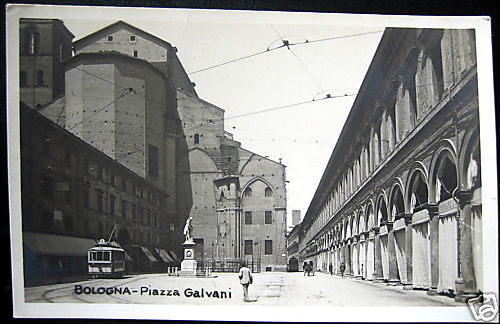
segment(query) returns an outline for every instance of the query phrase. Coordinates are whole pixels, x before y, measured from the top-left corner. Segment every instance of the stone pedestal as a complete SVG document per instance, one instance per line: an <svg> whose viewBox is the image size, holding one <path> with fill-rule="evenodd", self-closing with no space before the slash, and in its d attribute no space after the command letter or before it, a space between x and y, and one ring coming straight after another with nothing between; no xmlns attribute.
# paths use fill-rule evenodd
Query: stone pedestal
<svg viewBox="0 0 500 324"><path fill-rule="evenodd" d="M186 241L183 243L184 249L184 259L181 263L181 268L180 275L196 275L197 267L197 262L194 257L194 248L196 244L192 241Z"/></svg>

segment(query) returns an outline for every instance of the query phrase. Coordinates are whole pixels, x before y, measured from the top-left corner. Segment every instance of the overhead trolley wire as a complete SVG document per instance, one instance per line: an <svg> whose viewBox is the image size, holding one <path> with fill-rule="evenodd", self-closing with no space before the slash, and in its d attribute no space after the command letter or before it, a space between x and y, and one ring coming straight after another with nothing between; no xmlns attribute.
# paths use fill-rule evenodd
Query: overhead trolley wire
<svg viewBox="0 0 500 324"><path fill-rule="evenodd" d="M294 57L299 63L307 73L312 80L316 85L320 91L320 92L324 90L323 89L318 81L313 75L311 72L302 61L298 56L290 47L290 42L282 37L278 30L271 23L271 26L273 29L278 35L283 44L284 47L285 45L290 52L291 52Z"/></svg>
<svg viewBox="0 0 500 324"><path fill-rule="evenodd" d="M305 41L299 42L294 43L280 37L282 41L282 45L274 48L270 48L270 46L265 50L227 61L204 68L187 73L189 75L195 74L225 65L253 57L273 51L277 50L281 48L286 47L290 50L290 46L295 46L300 45L320 42L333 40L354 37L372 34L378 33L382 33L384 31L372 31L374 32L369 32L354 34L347 35L337 36L326 38L311 40L305 39Z"/></svg>
<svg viewBox="0 0 500 324"><path fill-rule="evenodd" d="M194 126L190 128L184 130L184 132L188 132L197 129L211 123L213 123L243 117L262 113L276 110L294 107L306 104L320 101L330 99L345 97L355 96L358 94L354 93L355 94L348 94L340 95L336 96L328 95L323 98L309 100L295 103L286 105L279 106L261 110L233 116L217 119L210 119L203 123L198 126Z"/></svg>

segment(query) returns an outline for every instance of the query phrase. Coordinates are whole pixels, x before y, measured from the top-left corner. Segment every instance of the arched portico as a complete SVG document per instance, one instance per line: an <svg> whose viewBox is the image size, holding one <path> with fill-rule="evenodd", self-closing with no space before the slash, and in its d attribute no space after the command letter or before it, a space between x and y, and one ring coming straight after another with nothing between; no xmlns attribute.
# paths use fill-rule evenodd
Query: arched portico
<svg viewBox="0 0 500 324"><path fill-rule="evenodd" d="M401 282L406 284L409 283L407 261L409 249L407 249L407 236L406 229L408 217L405 212L404 193L402 187L401 182L398 178L391 188L389 211L390 209L389 219L393 221L393 234L394 240L395 258L397 269L397 277Z"/></svg>
<svg viewBox="0 0 500 324"><path fill-rule="evenodd" d="M407 186L407 200L409 207L409 211L411 215L411 253L412 283L414 288L420 288L427 289L431 288L431 259L430 236L430 215L428 207L429 200L427 180L427 177L424 169L417 165L409 176Z"/></svg>

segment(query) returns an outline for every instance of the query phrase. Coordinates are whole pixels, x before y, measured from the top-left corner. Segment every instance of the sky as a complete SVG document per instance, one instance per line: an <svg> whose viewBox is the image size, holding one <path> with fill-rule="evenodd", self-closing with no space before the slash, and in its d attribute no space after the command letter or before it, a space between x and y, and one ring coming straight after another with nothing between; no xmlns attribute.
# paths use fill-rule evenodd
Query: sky
<svg viewBox="0 0 500 324"><path fill-rule="evenodd" d="M191 80L196 83L196 90L200 98L225 109L225 130L231 133L247 149L276 161L281 159L286 168L288 225L291 225L291 210L299 209L304 217L361 84L380 40L385 26L363 23L360 17L344 15L340 17L329 14L317 14L312 17L300 14L245 12L149 9L122 10L115 8L108 10L101 8L64 8L66 9L39 11L37 16L61 19L77 40L119 20L124 21L169 42L178 49L178 55ZM199 70L263 51L265 53L202 71ZM288 105L292 106L265 112L260 111ZM282 40L288 40L293 46L285 47ZM328 94L336 98L322 100Z"/></svg>

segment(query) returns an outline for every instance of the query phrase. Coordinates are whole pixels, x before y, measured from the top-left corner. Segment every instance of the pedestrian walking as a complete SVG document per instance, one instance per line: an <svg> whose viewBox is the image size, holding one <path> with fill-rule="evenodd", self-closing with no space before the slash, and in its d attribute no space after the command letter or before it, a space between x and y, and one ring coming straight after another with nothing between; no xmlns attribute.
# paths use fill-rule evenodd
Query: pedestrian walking
<svg viewBox="0 0 500 324"><path fill-rule="evenodd" d="M333 265L331 262L329 265L329 271L330 275L333 275Z"/></svg>
<svg viewBox="0 0 500 324"><path fill-rule="evenodd" d="M344 277L345 267L346 269L345 264L343 261L340 266L341 277L343 278Z"/></svg>
<svg viewBox="0 0 500 324"><path fill-rule="evenodd" d="M241 262L241 267L239 273L240 284L242 285L243 289L244 297L244 301L247 302L249 301L248 293L248 289L249 285L253 283L253 278L250 269L247 267L245 262Z"/></svg>
<svg viewBox="0 0 500 324"><path fill-rule="evenodd" d="M61 283L62 281L64 270L63 265L61 260L59 258L57 265L57 283Z"/></svg>

